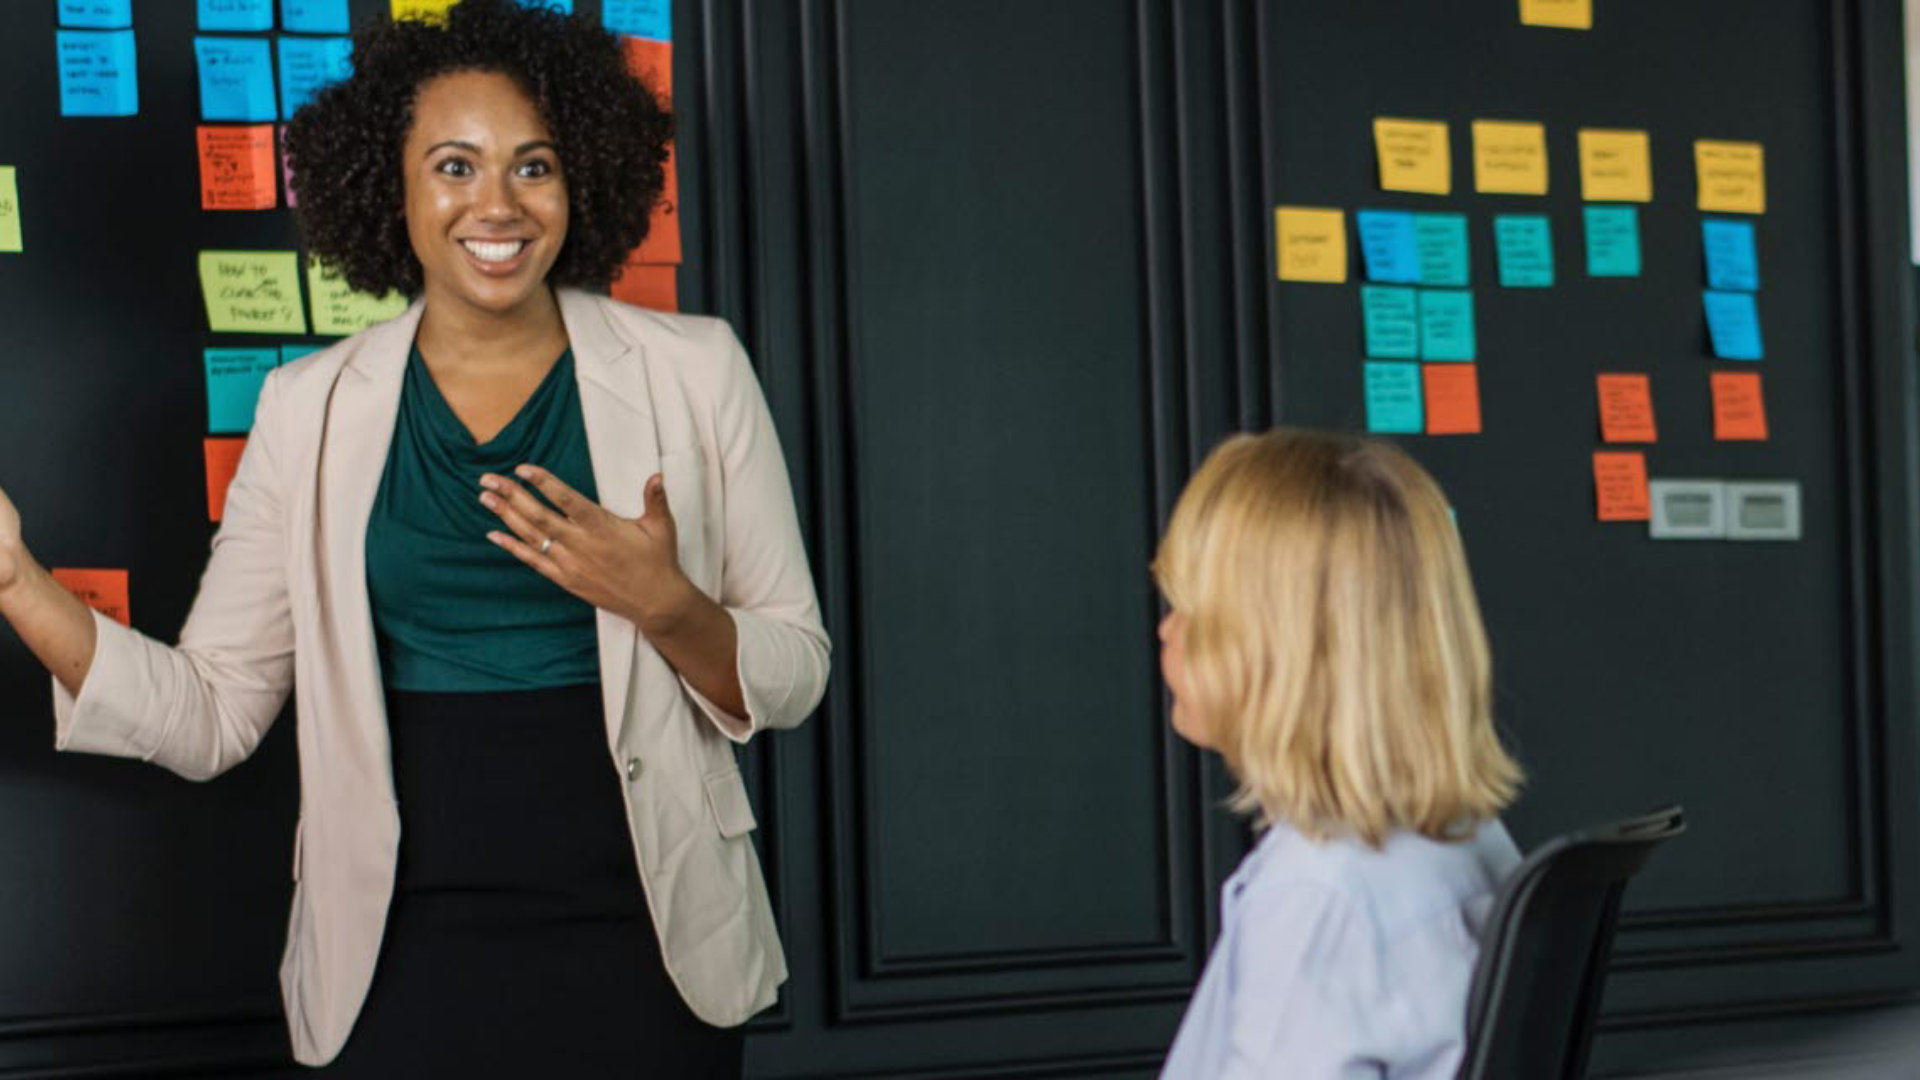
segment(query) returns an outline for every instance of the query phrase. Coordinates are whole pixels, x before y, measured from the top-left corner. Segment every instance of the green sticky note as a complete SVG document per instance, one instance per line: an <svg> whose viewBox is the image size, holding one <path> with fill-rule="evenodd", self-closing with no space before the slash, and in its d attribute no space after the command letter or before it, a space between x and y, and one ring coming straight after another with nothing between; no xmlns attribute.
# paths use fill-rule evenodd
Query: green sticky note
<svg viewBox="0 0 1920 1080"><path fill-rule="evenodd" d="M17 188L16 166L0 166L0 252L15 253L23 252L23 243L20 207Z"/></svg>
<svg viewBox="0 0 1920 1080"><path fill-rule="evenodd" d="M250 431L259 394L266 377L278 364L278 352L272 348L209 348L204 351L208 405L208 434L241 434Z"/></svg>
<svg viewBox="0 0 1920 1080"><path fill-rule="evenodd" d="M298 254L292 251L204 251L199 254L199 273L211 331L222 332L305 334L306 326L300 300Z"/></svg>
<svg viewBox="0 0 1920 1080"><path fill-rule="evenodd" d="M1419 302L1421 357L1430 361L1473 361L1476 356L1476 335L1471 290L1420 290Z"/></svg>
<svg viewBox="0 0 1920 1080"><path fill-rule="evenodd" d="M1554 266L1549 219L1544 215L1496 215L1494 226L1499 282L1504 287L1551 287L1554 283Z"/></svg>
<svg viewBox="0 0 1920 1080"><path fill-rule="evenodd" d="M1418 363L1369 361L1364 364L1365 399L1368 430L1373 433L1418 434L1424 431L1421 369Z"/></svg>
<svg viewBox="0 0 1920 1080"><path fill-rule="evenodd" d="M1415 216L1414 229L1419 268L1419 284L1431 286L1467 286L1470 282L1470 252L1465 214L1456 213L1420 213Z"/></svg>
<svg viewBox="0 0 1920 1080"><path fill-rule="evenodd" d="M375 297L353 291L337 273L311 259L308 264L308 286L312 307L314 333L322 335L349 335L395 316L406 310L409 301L399 293L390 293L383 297Z"/></svg>
<svg viewBox="0 0 1920 1080"><path fill-rule="evenodd" d="M1640 277L1642 263L1637 208L1630 206L1597 205L1584 207L1588 275L1594 277Z"/></svg>
<svg viewBox="0 0 1920 1080"><path fill-rule="evenodd" d="M1366 356L1380 358L1417 359L1419 354L1418 292L1415 288L1400 286L1367 285L1362 288Z"/></svg>

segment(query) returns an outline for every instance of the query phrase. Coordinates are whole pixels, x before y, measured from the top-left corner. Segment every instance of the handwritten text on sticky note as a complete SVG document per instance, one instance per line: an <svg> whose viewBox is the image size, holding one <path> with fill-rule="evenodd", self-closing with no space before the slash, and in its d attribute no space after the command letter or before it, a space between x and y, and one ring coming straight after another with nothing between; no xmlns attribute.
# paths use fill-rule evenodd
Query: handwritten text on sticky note
<svg viewBox="0 0 1920 1080"><path fill-rule="evenodd" d="M313 319L313 333L321 335L348 335L393 317L406 310L409 301L399 293L391 293L381 298L353 291L346 281L334 271L313 260L309 260L307 277L308 291L311 298Z"/></svg>
<svg viewBox="0 0 1920 1080"><path fill-rule="evenodd" d="M1423 366L1426 430L1429 435L1478 434L1481 430L1481 414L1477 383L1477 364L1428 364Z"/></svg>
<svg viewBox="0 0 1920 1080"><path fill-rule="evenodd" d="M1597 376L1600 423L1603 440L1610 443L1658 441L1648 375L1638 373L1604 373Z"/></svg>
<svg viewBox="0 0 1920 1080"><path fill-rule="evenodd" d="M1285 281L1336 283L1347 280L1347 246L1343 210L1281 206L1275 211L1278 278Z"/></svg>
<svg viewBox="0 0 1920 1080"><path fill-rule="evenodd" d="M1582 198L1589 201L1618 202L1649 202L1653 198L1649 138L1644 130L1582 129L1577 133L1582 179Z"/></svg>
<svg viewBox="0 0 1920 1080"><path fill-rule="evenodd" d="M1384 190L1446 195L1451 192L1451 164L1448 126L1445 122L1382 117L1374 119L1374 132L1381 186Z"/></svg>
<svg viewBox="0 0 1920 1080"><path fill-rule="evenodd" d="M199 273L211 330L218 332L275 333L306 333L306 325L300 302L298 256L292 251L202 251L199 256Z"/></svg>
<svg viewBox="0 0 1920 1080"><path fill-rule="evenodd" d="M1551 287L1554 283L1554 265L1549 218L1545 215L1496 215L1494 225L1499 282L1502 287Z"/></svg>
<svg viewBox="0 0 1920 1080"><path fill-rule="evenodd" d="M199 126L197 136L200 163L201 205L203 210L226 211L271 209L277 205L275 132L272 125L229 126Z"/></svg>
<svg viewBox="0 0 1920 1080"><path fill-rule="evenodd" d="M49 573L58 584L72 593L89 607L123 625L130 626L129 571L122 569L50 568Z"/></svg>
<svg viewBox="0 0 1920 1080"><path fill-rule="evenodd" d="M1420 366L1416 363L1367 361L1364 365L1365 406L1368 430L1375 433L1418 434L1424 430Z"/></svg>
<svg viewBox="0 0 1920 1080"><path fill-rule="evenodd" d="M1759 214L1766 211L1766 195L1763 145L1757 142L1737 142L1701 139L1694 142L1699 210Z"/></svg>
<svg viewBox="0 0 1920 1080"><path fill-rule="evenodd" d="M1544 195L1548 193L1549 177L1544 125L1536 122L1517 122L1476 120L1472 123L1476 190L1482 193Z"/></svg>
<svg viewBox="0 0 1920 1080"><path fill-rule="evenodd" d="M1593 469L1596 493L1597 517L1600 522L1650 520L1651 512L1644 455L1638 451L1600 451L1593 454Z"/></svg>

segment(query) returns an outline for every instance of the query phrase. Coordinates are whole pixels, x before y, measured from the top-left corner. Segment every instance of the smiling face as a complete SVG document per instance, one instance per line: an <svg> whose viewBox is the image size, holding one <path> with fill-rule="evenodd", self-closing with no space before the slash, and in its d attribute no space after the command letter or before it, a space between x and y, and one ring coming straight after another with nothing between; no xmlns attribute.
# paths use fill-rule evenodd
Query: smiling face
<svg viewBox="0 0 1920 1080"><path fill-rule="evenodd" d="M458 305L480 315L508 316L546 300L545 281L563 246L568 228L568 197L558 154L536 106L511 78L500 73L468 71L438 76L420 85L414 102L413 123L403 146L406 221L412 248L421 265L428 305Z"/></svg>

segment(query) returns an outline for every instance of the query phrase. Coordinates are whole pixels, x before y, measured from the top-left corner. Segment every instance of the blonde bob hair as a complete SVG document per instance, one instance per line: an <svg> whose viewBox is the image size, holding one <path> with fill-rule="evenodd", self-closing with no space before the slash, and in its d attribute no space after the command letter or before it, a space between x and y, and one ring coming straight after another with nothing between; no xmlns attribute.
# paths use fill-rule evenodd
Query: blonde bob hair
<svg viewBox="0 0 1920 1080"><path fill-rule="evenodd" d="M1266 827L1278 819L1317 839L1346 833L1377 848L1391 831L1404 828L1434 839L1454 839L1501 812L1516 796L1523 772L1500 744L1491 719L1489 648L1462 547L1447 504L1433 478L1402 451L1380 440L1281 428L1261 435L1234 435L1209 456L1180 497L1153 564L1154 576L1184 626L1183 708L1192 709L1240 783L1232 805Z"/></svg>

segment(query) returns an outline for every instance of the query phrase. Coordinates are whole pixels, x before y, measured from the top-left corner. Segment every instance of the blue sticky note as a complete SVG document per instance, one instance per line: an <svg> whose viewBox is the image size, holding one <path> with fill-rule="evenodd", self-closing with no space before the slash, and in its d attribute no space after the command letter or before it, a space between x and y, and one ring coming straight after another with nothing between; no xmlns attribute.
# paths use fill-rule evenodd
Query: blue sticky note
<svg viewBox="0 0 1920 1080"><path fill-rule="evenodd" d="M1419 265L1419 283L1423 285L1464 286L1470 284L1470 256L1465 215L1457 213L1420 213L1415 216L1415 234Z"/></svg>
<svg viewBox="0 0 1920 1080"><path fill-rule="evenodd" d="M272 60L268 41L263 38L229 38L195 37L194 46L198 65L202 119L210 121L236 121L269 122L276 119L275 93Z"/></svg>
<svg viewBox="0 0 1920 1080"><path fill-rule="evenodd" d="M344 34L350 30L349 12L347 0L281 0L281 19L283 29L295 32L325 34Z"/></svg>
<svg viewBox="0 0 1920 1080"><path fill-rule="evenodd" d="M1381 358L1416 359L1419 355L1419 311L1418 290L1407 286L1363 285L1362 291L1366 356Z"/></svg>
<svg viewBox="0 0 1920 1080"><path fill-rule="evenodd" d="M1708 286L1712 289L1752 292L1759 288L1759 276L1754 227L1751 222L1709 218L1702 221L1703 241Z"/></svg>
<svg viewBox="0 0 1920 1080"><path fill-rule="evenodd" d="M278 353L272 348L209 348L204 350L208 404L208 433L213 434L245 433L250 430L261 388L267 376L279 363Z"/></svg>
<svg viewBox="0 0 1920 1080"><path fill-rule="evenodd" d="M271 30L273 25L272 0L197 0L198 28L203 31L260 31Z"/></svg>
<svg viewBox="0 0 1920 1080"><path fill-rule="evenodd" d="M97 31L83 30L60 30L55 33L60 85L60 107L62 116L103 117L133 116L138 114L138 85L135 37L132 30Z"/></svg>
<svg viewBox="0 0 1920 1080"><path fill-rule="evenodd" d="M1417 284L1419 280L1419 260L1416 242L1413 213L1405 211L1360 210L1355 214L1367 279L1378 283Z"/></svg>
<svg viewBox="0 0 1920 1080"><path fill-rule="evenodd" d="M1424 430L1421 367L1415 363L1367 361L1364 365L1365 399L1368 431L1375 433L1404 434L1421 434Z"/></svg>
<svg viewBox="0 0 1920 1080"><path fill-rule="evenodd" d="M1494 222L1499 282L1503 287L1551 287L1554 283L1554 267L1550 223L1546 215L1497 215Z"/></svg>
<svg viewBox="0 0 1920 1080"><path fill-rule="evenodd" d="M1594 277L1640 277L1642 263L1637 208L1629 206L1597 205L1584 207L1588 275Z"/></svg>
<svg viewBox="0 0 1920 1080"><path fill-rule="evenodd" d="M281 119L291 119L294 112L321 88L350 75L351 39L346 37L297 37L283 36L278 39Z"/></svg>
<svg viewBox="0 0 1920 1080"><path fill-rule="evenodd" d="M571 14L573 10L572 0L518 0L524 6L550 9L566 14Z"/></svg>
<svg viewBox="0 0 1920 1080"><path fill-rule="evenodd" d="M118 29L131 28L133 24L132 17L131 0L59 0L58 9L59 26L89 29Z"/></svg>
<svg viewBox="0 0 1920 1080"><path fill-rule="evenodd" d="M1431 361L1473 361L1477 355L1476 336L1471 290L1420 290L1419 298L1421 358Z"/></svg>
<svg viewBox="0 0 1920 1080"><path fill-rule="evenodd" d="M603 26L618 33L663 41L671 41L671 0L602 0Z"/></svg>
<svg viewBox="0 0 1920 1080"><path fill-rule="evenodd" d="M1755 294L1750 293L1707 290L1702 294L1714 356L1728 360L1761 360L1765 356Z"/></svg>
<svg viewBox="0 0 1920 1080"><path fill-rule="evenodd" d="M321 350L325 346L308 344L283 344L280 348L280 363L284 365Z"/></svg>

